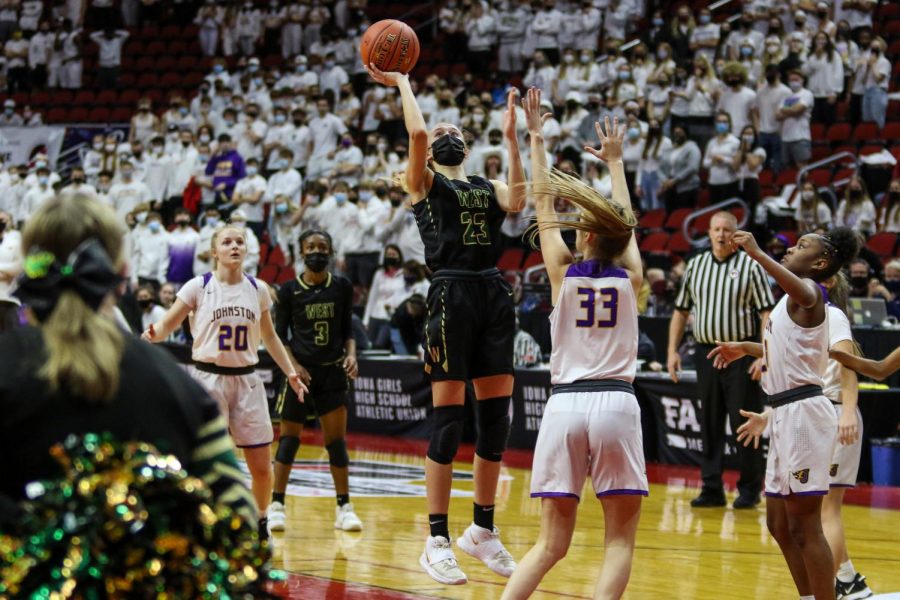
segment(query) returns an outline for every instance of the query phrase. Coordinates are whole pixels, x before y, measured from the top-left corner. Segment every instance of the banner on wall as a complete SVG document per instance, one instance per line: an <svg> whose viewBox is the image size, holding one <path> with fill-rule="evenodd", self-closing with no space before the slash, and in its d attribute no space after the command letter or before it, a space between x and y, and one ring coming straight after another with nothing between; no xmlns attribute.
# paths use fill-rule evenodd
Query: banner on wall
<svg viewBox="0 0 900 600"><path fill-rule="evenodd" d="M51 168L55 168L62 146L66 131L64 127L36 126L38 127L0 127L0 156L4 164L28 164L36 154L46 151Z"/></svg>
<svg viewBox="0 0 900 600"><path fill-rule="evenodd" d="M353 385L348 413L348 430L358 432L427 439L430 434L431 393L430 385L420 361L389 359L368 359L359 361L359 374Z"/></svg>

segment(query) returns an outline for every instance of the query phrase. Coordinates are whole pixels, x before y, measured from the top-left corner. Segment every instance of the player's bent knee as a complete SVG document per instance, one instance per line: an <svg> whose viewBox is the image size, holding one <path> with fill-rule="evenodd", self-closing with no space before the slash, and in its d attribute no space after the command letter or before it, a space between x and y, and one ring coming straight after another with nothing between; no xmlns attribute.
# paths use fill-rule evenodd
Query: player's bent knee
<svg viewBox="0 0 900 600"><path fill-rule="evenodd" d="M275 457L276 462L287 465L293 465L293 463L300 446L300 439L296 436L286 436L284 435L279 438L278 446Z"/></svg>
<svg viewBox="0 0 900 600"><path fill-rule="evenodd" d="M476 411L478 419L478 433L475 452L482 459L493 462L498 462L502 459L502 455L506 448L510 428L509 409L510 397L500 397L476 401Z"/></svg>
<svg viewBox="0 0 900 600"><path fill-rule="evenodd" d="M347 449L346 442L343 438L332 442L326 445L326 450L329 456L329 464L334 467L341 468L345 468L349 466L349 455Z"/></svg>
<svg viewBox="0 0 900 600"><path fill-rule="evenodd" d="M433 414L433 427L427 457L439 464L452 464L462 438L464 419L464 407L460 405L435 407Z"/></svg>

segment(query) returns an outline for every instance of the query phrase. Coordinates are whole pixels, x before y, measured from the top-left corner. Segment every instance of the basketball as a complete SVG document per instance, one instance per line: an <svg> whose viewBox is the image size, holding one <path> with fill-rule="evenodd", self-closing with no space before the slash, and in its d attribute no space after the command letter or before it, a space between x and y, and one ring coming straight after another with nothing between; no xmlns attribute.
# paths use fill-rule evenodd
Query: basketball
<svg viewBox="0 0 900 600"><path fill-rule="evenodd" d="M420 49L418 39L414 30L403 22L391 19L385 19L372 24L366 31L362 39L360 46L361 57L365 65L372 63L382 71L408 73L413 69L419 56Z"/></svg>

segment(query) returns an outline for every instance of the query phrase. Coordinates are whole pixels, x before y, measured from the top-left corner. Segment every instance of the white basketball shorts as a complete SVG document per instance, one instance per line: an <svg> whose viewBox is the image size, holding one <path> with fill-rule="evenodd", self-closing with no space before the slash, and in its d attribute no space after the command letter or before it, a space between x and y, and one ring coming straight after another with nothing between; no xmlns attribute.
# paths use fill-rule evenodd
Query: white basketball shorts
<svg viewBox="0 0 900 600"><path fill-rule="evenodd" d="M272 443L274 436L264 384L258 374L234 375L217 374L201 371L190 365L189 373L217 402L228 424L230 433L236 446L244 448L258 447Z"/></svg>

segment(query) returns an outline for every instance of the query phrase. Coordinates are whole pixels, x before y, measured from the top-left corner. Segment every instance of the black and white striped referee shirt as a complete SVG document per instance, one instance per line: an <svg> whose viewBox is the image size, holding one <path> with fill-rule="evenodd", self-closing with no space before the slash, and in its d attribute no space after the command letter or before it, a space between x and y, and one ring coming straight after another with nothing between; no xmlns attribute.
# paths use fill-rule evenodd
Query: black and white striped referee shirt
<svg viewBox="0 0 900 600"><path fill-rule="evenodd" d="M694 311L693 335L699 344L713 344L717 341L741 341L758 337L759 327L759 312L769 311L776 305L764 269L743 251L736 252L723 261L717 259L710 249L688 260L681 287L675 301L676 310Z"/></svg>

